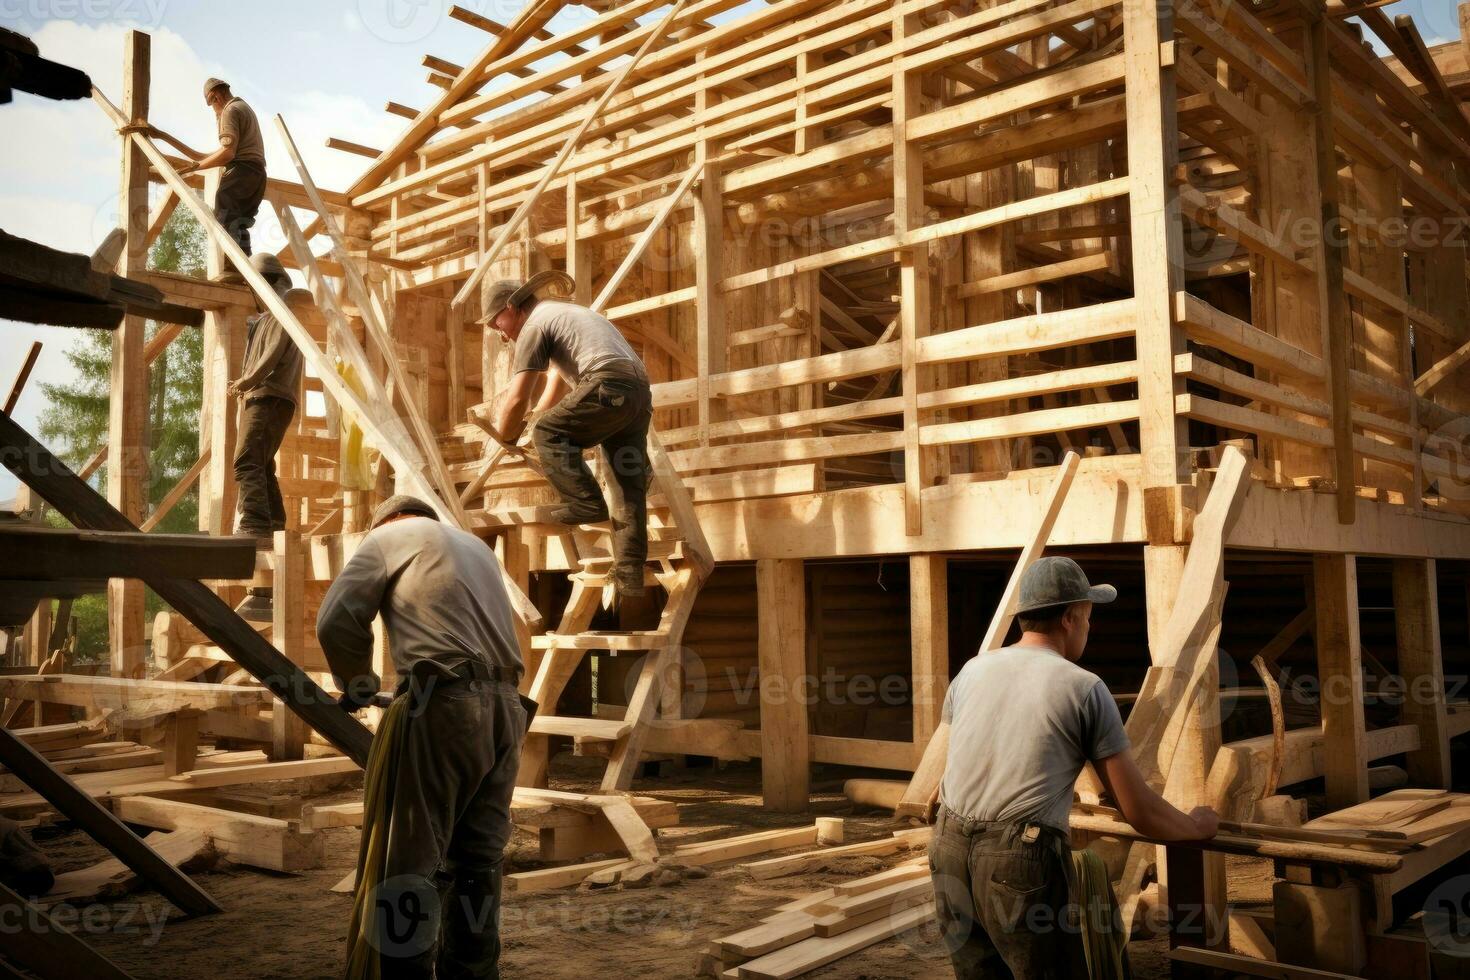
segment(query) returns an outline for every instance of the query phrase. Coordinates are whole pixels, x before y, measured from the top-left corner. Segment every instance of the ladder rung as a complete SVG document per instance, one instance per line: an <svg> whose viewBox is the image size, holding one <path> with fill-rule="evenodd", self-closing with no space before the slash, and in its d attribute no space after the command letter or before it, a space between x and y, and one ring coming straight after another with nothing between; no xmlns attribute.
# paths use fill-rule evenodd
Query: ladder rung
<svg viewBox="0 0 1470 980"><path fill-rule="evenodd" d="M573 635L564 635L549 633L532 637L533 649L570 649L624 651L657 650L667 645L669 636L667 632L654 630L619 633L591 631Z"/></svg>
<svg viewBox="0 0 1470 980"><path fill-rule="evenodd" d="M561 716L536 716L529 727L530 734L570 736L580 740L607 742L616 742L627 736L633 729L633 724L625 721Z"/></svg>

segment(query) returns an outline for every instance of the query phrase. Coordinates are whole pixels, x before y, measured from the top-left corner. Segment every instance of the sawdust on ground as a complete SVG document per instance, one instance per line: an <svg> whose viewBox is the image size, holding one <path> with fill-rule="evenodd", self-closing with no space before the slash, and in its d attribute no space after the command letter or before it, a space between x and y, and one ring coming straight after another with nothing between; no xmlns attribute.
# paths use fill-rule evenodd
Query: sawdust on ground
<svg viewBox="0 0 1470 980"><path fill-rule="evenodd" d="M139 892L115 902L60 911L78 925L84 938L140 980L147 978L326 978L340 975L350 897L329 891L355 864L358 836L355 829L328 830L325 867L297 874L274 874L221 862L195 879L225 907L224 913L192 920L171 920L172 907L153 892ZM841 881L893 865L896 857L771 880L754 881L733 863L712 867L710 877L633 891L559 891L507 897L502 913L502 974L508 977L639 978L693 977L701 950L710 941L754 924L776 906ZM886 835L897 828L890 815L866 809L857 811L841 796L841 779L852 771L817 768L809 813L775 814L760 808L758 764L672 769L637 783L637 793L678 803L681 825L659 832L664 843L693 843L780 827L808 825L815 816L844 816L849 842ZM931 927L878 944L808 975L816 980L927 980L952 974ZM86 866L104 854L81 832L56 827L54 837L41 830L43 845L62 871ZM1269 863L1231 860L1232 899L1270 902ZM555 789L594 791L600 767L592 760L560 758L555 767ZM1167 943L1155 940L1130 945L1135 975L1142 980L1168 976ZM536 838L519 830L508 852L509 871L539 867ZM340 792L322 802L353 799Z"/></svg>

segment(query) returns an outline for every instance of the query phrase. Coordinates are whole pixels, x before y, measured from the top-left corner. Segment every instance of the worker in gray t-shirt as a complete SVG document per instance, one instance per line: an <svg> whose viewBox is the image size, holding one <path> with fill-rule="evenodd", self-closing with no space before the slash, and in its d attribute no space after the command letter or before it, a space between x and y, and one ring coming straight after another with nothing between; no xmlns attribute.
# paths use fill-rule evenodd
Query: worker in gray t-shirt
<svg viewBox="0 0 1470 980"><path fill-rule="evenodd" d="M1068 820L1074 785L1085 763L1091 762L1124 816L1142 834L1162 841L1212 838L1219 820L1207 806L1183 814L1148 786L1132 757L1117 705L1103 681L1077 664L1086 646L1093 605L1117 598L1112 585L1091 586L1078 563L1066 558L1042 558L1023 574L1016 614L1023 634L1015 645L970 659L951 684L941 719L950 726L948 758L940 790L941 804L930 851L937 906L957 978L1087 976L1079 932L1056 927L1072 904Z"/></svg>
<svg viewBox="0 0 1470 980"><path fill-rule="evenodd" d="M145 127L148 133L171 144L192 161L178 171L182 175L218 167L223 168L215 199L215 217L246 254L252 254L250 232L267 187L264 144L260 126L254 111L244 100L233 94L228 83L212 77L203 84L205 102L215 112L219 147L207 153L195 150L164 131L152 126ZM245 279L232 268L220 277L220 281L242 283Z"/></svg>
<svg viewBox="0 0 1470 980"><path fill-rule="evenodd" d="M317 619L316 634L349 712L373 702L381 683L373 668L374 620L381 616L391 657L399 678L394 704L376 730L368 772L381 773L387 792L368 791L358 881L372 883L374 945L381 962L370 973L387 977L496 977L500 950L499 917L504 849L512 833L510 810L529 716L516 688L523 667L509 595L491 547L470 533L440 523L431 504L403 494L386 500L373 515L372 527L323 598ZM365 861L374 839L386 841L380 866Z"/></svg>
<svg viewBox="0 0 1470 980"><path fill-rule="evenodd" d="M502 281L490 287L481 324L491 324L507 342L514 344L514 377L498 408L494 425L501 443L511 447L520 435L538 386L544 384L537 405L533 439L546 476L563 500L553 519L568 526L608 521L609 507L582 456L586 449L601 447L609 472L621 491L618 511L613 518L614 584L620 596L643 596L647 550L646 499L650 469L647 452L647 435L652 416L652 394L642 362L615 326L598 312L570 303L538 298L537 292L565 274L556 272L535 275L526 283Z"/></svg>

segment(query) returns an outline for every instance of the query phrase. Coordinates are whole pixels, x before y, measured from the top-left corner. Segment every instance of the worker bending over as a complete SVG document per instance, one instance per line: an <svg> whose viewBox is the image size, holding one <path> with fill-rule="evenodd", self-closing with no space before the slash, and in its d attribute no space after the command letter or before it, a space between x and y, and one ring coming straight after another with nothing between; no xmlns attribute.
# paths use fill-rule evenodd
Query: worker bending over
<svg viewBox="0 0 1470 980"><path fill-rule="evenodd" d="M511 604L492 550L474 535L440 524L431 505L410 496L394 496L376 510L369 533L328 590L318 613L317 634L348 711L372 702L382 683L373 670L373 619L381 613L398 681L396 698L378 726L369 760L356 909L349 941L349 977L374 975L369 962L375 958L387 977L498 977L501 859L511 832L510 808L528 716L516 689L522 667Z"/></svg>
<svg viewBox="0 0 1470 980"><path fill-rule="evenodd" d="M1070 893L1072 857L1069 847L1069 818L1074 786L1084 764L1090 761L1127 821L1145 836L1160 840L1206 839L1214 836L1219 819L1208 807L1181 813L1147 785L1131 755L1117 705L1103 681L1077 664L1085 651L1093 605L1116 599L1112 585L1091 586L1078 563L1066 558L1043 558L1027 569L1021 581L1017 615L1023 634L1015 645L970 659L949 687L942 718L951 725L948 759L941 786L939 814L929 849L938 913L957 978L1068 978L1089 976L1075 910L1091 906ZM1110 937L1122 958L1126 936Z"/></svg>
<svg viewBox="0 0 1470 980"><path fill-rule="evenodd" d="M285 510L275 470L275 458L296 412L303 371L303 356L274 314L263 312L247 321L247 338L241 377L229 383L228 392L244 402L233 472L239 488L237 533L265 539L286 527ZM289 276L275 254L263 253L251 257L251 264L292 308L299 308L312 302L309 291L292 288Z"/></svg>
<svg viewBox="0 0 1470 980"><path fill-rule="evenodd" d="M622 493L613 523L614 585L621 596L643 596L647 549L646 500L650 469L647 452L647 436L652 414L652 395L643 362L613 324L598 313L572 303L539 299L536 292L565 273L540 273L525 284L503 280L490 287L481 324L489 323L514 347L513 378L496 414L495 428L502 443L512 446L519 437L538 384L546 381L535 407L534 443L547 478L562 498L554 520L570 526L608 521L609 507L582 456L585 449L600 446L609 472Z"/></svg>
<svg viewBox="0 0 1470 980"><path fill-rule="evenodd" d="M211 77L204 83L205 102L216 114L219 147L207 154L193 149L166 132L150 126L148 132L173 146L194 162L178 171L183 175L218 167L224 168L215 197L215 217L246 254L252 254L250 232L267 187L264 146L261 130L255 113L245 101L233 95L228 83ZM244 279L232 271L221 278L239 283Z"/></svg>

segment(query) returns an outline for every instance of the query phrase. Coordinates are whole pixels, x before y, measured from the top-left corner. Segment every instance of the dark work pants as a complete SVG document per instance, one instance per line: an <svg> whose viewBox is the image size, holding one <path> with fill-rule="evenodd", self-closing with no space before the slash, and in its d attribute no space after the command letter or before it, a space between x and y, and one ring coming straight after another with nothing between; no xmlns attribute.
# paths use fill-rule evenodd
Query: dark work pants
<svg viewBox="0 0 1470 980"><path fill-rule="evenodd" d="M247 400L243 411L234 466L234 474L239 490L240 533L262 536L285 528L285 511L275 471L275 457L286 435L295 412L295 405L289 400L271 396Z"/></svg>
<svg viewBox="0 0 1470 980"><path fill-rule="evenodd" d="M393 793L393 806L383 883L374 902L383 977L498 978L499 912L503 852L511 833L510 807L528 720L515 686L507 682L457 680L417 682Z"/></svg>
<svg viewBox="0 0 1470 980"><path fill-rule="evenodd" d="M537 422L532 436L547 477L573 515L582 524L606 520L609 511L601 489L583 459L583 450L600 446L609 471L623 497L615 513L613 543L617 568L621 574L635 575L641 583L647 552L646 501L650 470L647 452L647 435L652 415L651 392L646 380L621 373L601 372L585 376L574 390Z"/></svg>
<svg viewBox="0 0 1470 980"><path fill-rule="evenodd" d="M264 168L254 164L237 162L225 166L215 197L214 214L227 233L236 241L247 255L252 254L250 231L267 188L267 177Z"/></svg>
<svg viewBox="0 0 1470 980"><path fill-rule="evenodd" d="M1044 827L1028 842L1024 824L964 821L942 807L930 843L930 866L935 888L937 914L958 980L1055 978L1062 980L1088 976L1085 955L1069 897L1070 855L1066 839L1058 831Z"/></svg>

